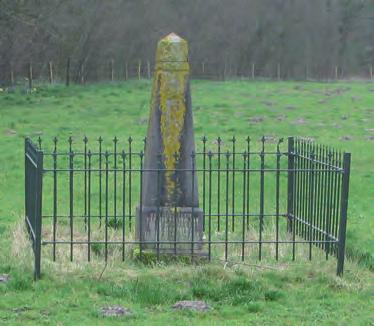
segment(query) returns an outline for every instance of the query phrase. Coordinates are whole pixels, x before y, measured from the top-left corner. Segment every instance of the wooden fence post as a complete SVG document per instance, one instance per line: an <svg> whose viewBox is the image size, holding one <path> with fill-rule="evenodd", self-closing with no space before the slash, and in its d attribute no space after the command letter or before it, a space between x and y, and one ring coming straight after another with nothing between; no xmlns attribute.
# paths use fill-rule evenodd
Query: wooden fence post
<svg viewBox="0 0 374 326"><path fill-rule="evenodd" d="M14 86L14 75L13 66L11 62L10 65L10 82L11 86Z"/></svg>
<svg viewBox="0 0 374 326"><path fill-rule="evenodd" d="M48 65L49 81L50 84L53 84L53 66L52 61L49 61Z"/></svg>
<svg viewBox="0 0 374 326"><path fill-rule="evenodd" d="M125 65L125 80L128 80L129 77L128 72L128 63L126 60Z"/></svg>
<svg viewBox="0 0 374 326"><path fill-rule="evenodd" d="M85 73L84 70L84 63L82 63L80 69L80 84L83 85L84 85L85 81L84 74Z"/></svg>
<svg viewBox="0 0 374 326"><path fill-rule="evenodd" d="M370 79L373 79L373 67L372 63L369 67L369 73Z"/></svg>
<svg viewBox="0 0 374 326"><path fill-rule="evenodd" d="M335 79L338 80L338 66L335 66Z"/></svg>
<svg viewBox="0 0 374 326"><path fill-rule="evenodd" d="M147 62L147 75L148 79L151 79L151 69L149 59Z"/></svg>
<svg viewBox="0 0 374 326"><path fill-rule="evenodd" d="M110 64L110 79L113 83L114 79L114 59L111 59Z"/></svg>
<svg viewBox="0 0 374 326"><path fill-rule="evenodd" d="M67 58L66 73L66 86L69 86L70 84L70 57Z"/></svg>
<svg viewBox="0 0 374 326"><path fill-rule="evenodd" d="M255 63L252 63L252 67L251 74L253 81L255 78Z"/></svg>
<svg viewBox="0 0 374 326"><path fill-rule="evenodd" d="M33 87L33 75L32 64L33 63L29 62L28 69L28 75L29 89L31 90Z"/></svg>
<svg viewBox="0 0 374 326"><path fill-rule="evenodd" d="M141 63L142 65L141 60L139 60L138 63L138 80L142 79L141 78Z"/></svg>
<svg viewBox="0 0 374 326"><path fill-rule="evenodd" d="M202 73L204 76L205 72L205 62L202 62Z"/></svg>
<svg viewBox="0 0 374 326"><path fill-rule="evenodd" d="M277 79L279 82L281 78L280 73L281 75L280 67L280 63L278 63L277 66Z"/></svg>

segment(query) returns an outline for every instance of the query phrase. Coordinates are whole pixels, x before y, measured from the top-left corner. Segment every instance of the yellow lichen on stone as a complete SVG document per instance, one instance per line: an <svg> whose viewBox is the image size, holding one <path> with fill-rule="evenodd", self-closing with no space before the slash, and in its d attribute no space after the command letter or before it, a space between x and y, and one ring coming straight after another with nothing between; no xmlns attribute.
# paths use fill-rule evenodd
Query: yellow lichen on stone
<svg viewBox="0 0 374 326"><path fill-rule="evenodd" d="M175 34L172 33L159 41L156 56L156 66L154 80L152 106L155 107L154 102L158 96L159 102L159 106L161 113L160 126L163 148L164 163L166 171L165 176L167 196L170 200L175 190L175 182L172 177L176 167L176 156L179 156L181 145L181 137L183 130L186 111L185 95L186 95L189 71L188 54L188 47L187 42Z"/></svg>

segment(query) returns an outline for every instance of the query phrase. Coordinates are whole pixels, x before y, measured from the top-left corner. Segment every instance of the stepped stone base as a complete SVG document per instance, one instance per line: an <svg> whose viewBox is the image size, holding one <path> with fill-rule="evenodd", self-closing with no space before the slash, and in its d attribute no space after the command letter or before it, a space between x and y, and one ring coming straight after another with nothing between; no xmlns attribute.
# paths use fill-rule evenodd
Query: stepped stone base
<svg viewBox="0 0 374 326"><path fill-rule="evenodd" d="M140 213L140 207L137 208L137 214L136 229L137 239L145 242L150 241L155 243L145 243L140 245L143 250L157 252L158 247L161 254L194 255L200 255L205 256L202 250L203 246L203 211L199 208L193 207L143 207ZM157 244L158 239L160 242L165 241L171 242ZM194 243L192 249L192 243L184 243L193 241L198 243Z"/></svg>

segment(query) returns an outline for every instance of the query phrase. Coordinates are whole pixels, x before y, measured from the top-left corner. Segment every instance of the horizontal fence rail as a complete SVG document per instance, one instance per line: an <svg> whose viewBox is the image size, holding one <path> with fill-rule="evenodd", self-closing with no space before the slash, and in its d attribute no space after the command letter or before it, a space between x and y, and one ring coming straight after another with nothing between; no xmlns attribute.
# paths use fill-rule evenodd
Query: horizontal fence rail
<svg viewBox="0 0 374 326"><path fill-rule="evenodd" d="M50 246L52 259L85 260L109 259L118 256L122 261L135 256L151 255L158 259L167 255L186 256L193 260L200 258L244 261L252 257L259 260L269 257L279 260L295 259L301 255L311 260L313 256L322 253L327 260L331 256L337 257L337 274L343 274L345 244L350 162L350 154L339 152L328 147L318 145L306 139L289 137L287 145L283 140L263 137L259 140L243 139L208 139L204 137L197 144L196 152L191 153L192 164L189 168L173 170L177 181L183 175L198 182L191 196L198 198L198 204L186 216L176 200L164 205L159 200L152 224L153 236L143 239L146 226L141 223L145 208L142 204L144 188L143 181L147 174L157 175L157 199L163 191L160 180L169 172L163 165L164 157L159 154L157 169L145 169L143 165L146 140L141 141L113 139L108 142L100 137L92 142L86 138L78 141L70 137L64 144L56 138L50 143L44 142L39 138L36 145L27 138L25 144L25 194L27 227L34 247L36 279L40 277L41 246ZM201 227L195 220L195 216L200 209L203 217ZM188 234L182 237L179 230L183 228ZM169 223L166 233L165 220Z"/></svg>

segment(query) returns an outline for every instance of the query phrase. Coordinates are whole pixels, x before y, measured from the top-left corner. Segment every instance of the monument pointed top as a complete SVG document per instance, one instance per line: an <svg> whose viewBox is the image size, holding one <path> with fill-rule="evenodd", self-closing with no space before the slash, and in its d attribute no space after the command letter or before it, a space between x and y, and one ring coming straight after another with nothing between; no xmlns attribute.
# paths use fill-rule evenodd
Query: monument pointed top
<svg viewBox="0 0 374 326"><path fill-rule="evenodd" d="M188 62L188 46L187 41L182 38L174 33L170 33L159 41L158 43L156 57L156 62Z"/></svg>
<svg viewBox="0 0 374 326"><path fill-rule="evenodd" d="M163 39L167 40L171 42L186 42L185 40L175 33L173 32L169 34L163 38Z"/></svg>

